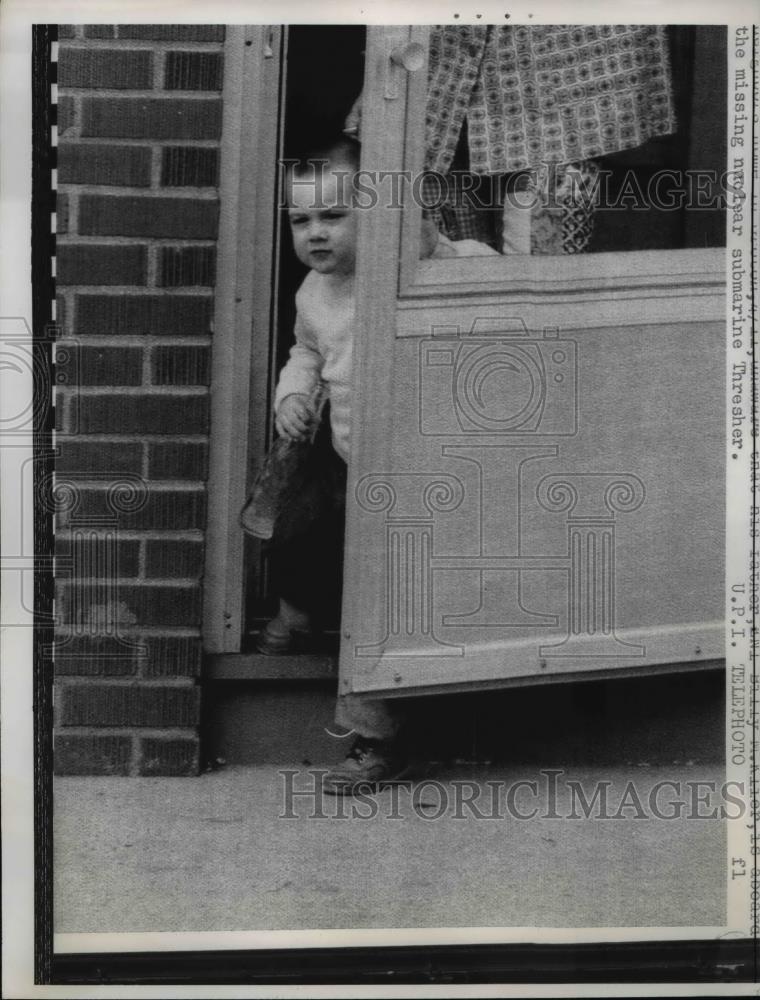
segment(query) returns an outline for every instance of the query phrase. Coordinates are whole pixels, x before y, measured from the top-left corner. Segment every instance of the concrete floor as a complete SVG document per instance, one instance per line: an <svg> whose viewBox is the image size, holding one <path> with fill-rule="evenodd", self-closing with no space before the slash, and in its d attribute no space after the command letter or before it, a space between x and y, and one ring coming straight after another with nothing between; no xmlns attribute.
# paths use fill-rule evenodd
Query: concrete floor
<svg viewBox="0 0 760 1000"><path fill-rule="evenodd" d="M723 824L718 820L596 819L455 819L451 778L509 781L541 777L534 772L478 767L431 771L451 796L449 813L437 820L423 818L438 811L438 794L427 784L415 804L405 792L397 801L402 820L390 818L392 794L387 789L378 795L379 814L371 819L332 819L340 803L325 799L326 819L308 819L309 800L292 803L298 819L281 819L284 779L272 768L246 766L188 779L65 778L55 782L55 924L57 932L108 932L460 926L644 926L721 925L724 919L725 851ZM582 780L589 790L595 777L613 781L608 800L617 804L629 779L644 796L659 778L674 779L674 767L621 768L596 772L574 768L567 776ZM720 780L719 768L676 768L682 779ZM490 811L484 798L480 812Z"/></svg>
<svg viewBox="0 0 760 1000"><path fill-rule="evenodd" d="M548 812L546 768L563 769L556 812L565 817L570 812L565 780L579 780L589 800L597 781L608 781L608 812L615 813L629 781L645 805L650 789L663 779L683 783L678 798L689 799L686 782L723 780L724 674L718 673L527 689L502 694L417 701L417 759L438 762L415 765L409 785L397 790L395 817L390 789L376 796L376 816L336 818L341 800L320 797L325 818L310 818L314 799L292 800L293 818L285 818L283 769L298 768L297 787L308 786L311 763L339 759L346 746L323 733L331 720L334 692L330 687L293 693L232 685L208 692L207 753L227 757L227 765L196 778L57 778L54 793L55 930L59 933L406 927L480 927L722 926L726 880L725 827L719 819L635 819L630 808L618 819L456 818L455 781L503 782L499 800L504 805L506 789L519 780L538 781L538 800L517 796L518 810ZM493 813L488 792L476 800L481 813Z"/></svg>

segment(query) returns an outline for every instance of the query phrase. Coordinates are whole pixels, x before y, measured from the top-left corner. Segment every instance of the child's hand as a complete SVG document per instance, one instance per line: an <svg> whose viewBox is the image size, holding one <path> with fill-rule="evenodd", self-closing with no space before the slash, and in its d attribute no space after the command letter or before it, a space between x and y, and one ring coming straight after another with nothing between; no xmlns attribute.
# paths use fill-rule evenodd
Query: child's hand
<svg viewBox="0 0 760 1000"><path fill-rule="evenodd" d="M314 416L307 394L293 393L283 399L276 413L275 421L277 430L280 435L291 440L298 441L306 440L311 432Z"/></svg>

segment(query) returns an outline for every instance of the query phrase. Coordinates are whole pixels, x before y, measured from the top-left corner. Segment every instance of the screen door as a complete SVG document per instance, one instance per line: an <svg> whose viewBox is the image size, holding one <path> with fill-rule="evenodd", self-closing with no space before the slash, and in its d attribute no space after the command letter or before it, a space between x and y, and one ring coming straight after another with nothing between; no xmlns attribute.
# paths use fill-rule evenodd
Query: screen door
<svg viewBox="0 0 760 1000"><path fill-rule="evenodd" d="M386 695L490 687L536 680L707 665L723 657L724 527L724 250L709 246L536 256L502 253L492 247L428 255L417 176L424 170L430 28L382 26L368 29L362 124L362 166L368 195L359 220L356 365L340 672L341 691Z"/></svg>

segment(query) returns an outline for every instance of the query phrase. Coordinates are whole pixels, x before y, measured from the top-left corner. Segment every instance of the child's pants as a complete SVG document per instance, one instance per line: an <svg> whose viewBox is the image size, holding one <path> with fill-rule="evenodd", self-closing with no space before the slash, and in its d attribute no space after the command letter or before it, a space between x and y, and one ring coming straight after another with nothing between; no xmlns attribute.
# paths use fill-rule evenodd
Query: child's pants
<svg viewBox="0 0 760 1000"><path fill-rule="evenodd" d="M321 434L315 442L312 469L301 496L308 496L308 505L302 505L299 511L300 528L289 523L275 525L275 534L267 549L271 579L275 593L290 604L308 613L322 625L339 622L342 588L345 520L346 464ZM370 739L389 740L396 736L399 726L398 714L388 701L347 695L337 698L335 721L341 727Z"/></svg>
<svg viewBox="0 0 760 1000"><path fill-rule="evenodd" d="M352 695L342 695L337 698L335 716L335 721L339 726L369 739L380 740L392 740L397 736L400 725L400 717L391 700L385 699L369 699Z"/></svg>
<svg viewBox="0 0 760 1000"><path fill-rule="evenodd" d="M346 465L333 449L327 437L320 432L308 456L309 464L299 493L290 507L275 522L274 535L266 549L269 563L270 579L274 592L283 600L313 617L322 626L336 624L339 618L342 587L342 569L344 545Z"/></svg>

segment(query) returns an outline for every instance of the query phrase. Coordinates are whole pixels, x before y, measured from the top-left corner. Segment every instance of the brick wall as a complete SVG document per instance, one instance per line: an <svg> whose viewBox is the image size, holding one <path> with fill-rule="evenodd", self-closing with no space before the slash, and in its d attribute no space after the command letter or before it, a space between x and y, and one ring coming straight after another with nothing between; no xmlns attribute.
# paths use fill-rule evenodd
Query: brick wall
<svg viewBox="0 0 760 1000"><path fill-rule="evenodd" d="M216 26L95 26L59 27L56 282L59 325L56 460L56 615L60 623L55 658L56 772L63 774L193 774L198 768L200 629L209 409L208 391L216 257L224 29Z"/></svg>

